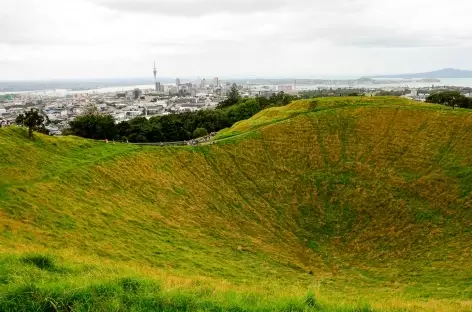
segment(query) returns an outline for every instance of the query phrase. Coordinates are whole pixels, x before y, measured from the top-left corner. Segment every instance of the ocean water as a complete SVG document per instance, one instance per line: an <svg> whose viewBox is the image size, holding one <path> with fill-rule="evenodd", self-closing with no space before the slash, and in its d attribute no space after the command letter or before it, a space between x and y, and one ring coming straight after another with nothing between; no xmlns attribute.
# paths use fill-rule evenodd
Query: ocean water
<svg viewBox="0 0 472 312"><path fill-rule="evenodd" d="M409 88L424 88L434 86L443 86L466 87L472 87L472 78L443 78L438 82L419 82L414 79L410 81L404 81L407 79L385 79L390 81L395 80L402 81L398 83L378 83L374 84L366 83L354 83L350 85L348 84L334 84L306 85L297 85L296 90L307 90L321 88L349 88L347 87L358 88L376 89L406 87ZM380 82L384 79L376 79L376 80Z"/></svg>

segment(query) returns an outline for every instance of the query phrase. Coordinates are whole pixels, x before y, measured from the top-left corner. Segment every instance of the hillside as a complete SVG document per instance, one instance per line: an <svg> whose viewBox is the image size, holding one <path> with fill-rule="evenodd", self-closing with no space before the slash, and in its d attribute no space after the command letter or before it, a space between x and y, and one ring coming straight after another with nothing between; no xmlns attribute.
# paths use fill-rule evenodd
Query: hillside
<svg viewBox="0 0 472 312"><path fill-rule="evenodd" d="M472 307L472 115L470 111L411 102L402 98L374 98L332 98L295 102L285 107L268 109L219 133L216 144L196 147L141 147L124 144L108 144L72 137L54 138L37 135L36 141L27 141L22 128L0 128L0 311L153 311L470 311Z"/></svg>

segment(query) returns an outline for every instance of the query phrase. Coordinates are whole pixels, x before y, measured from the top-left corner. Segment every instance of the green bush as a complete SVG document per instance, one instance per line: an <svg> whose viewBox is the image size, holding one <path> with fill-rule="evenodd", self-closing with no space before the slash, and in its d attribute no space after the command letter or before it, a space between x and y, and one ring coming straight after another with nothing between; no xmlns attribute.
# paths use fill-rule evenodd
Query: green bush
<svg viewBox="0 0 472 312"><path fill-rule="evenodd" d="M259 102L255 99L249 99L245 100L238 104L230 107L225 111L231 124L233 124L241 120L248 119L260 111L261 109Z"/></svg>
<svg viewBox="0 0 472 312"><path fill-rule="evenodd" d="M203 137L208 135L208 131L204 128L197 128L193 133L193 137L196 138L198 138Z"/></svg>

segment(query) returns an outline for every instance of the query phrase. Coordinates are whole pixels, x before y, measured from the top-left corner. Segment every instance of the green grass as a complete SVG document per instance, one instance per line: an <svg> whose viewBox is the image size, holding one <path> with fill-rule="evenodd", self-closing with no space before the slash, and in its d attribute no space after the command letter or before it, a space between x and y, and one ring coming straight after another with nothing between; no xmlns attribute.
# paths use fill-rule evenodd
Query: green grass
<svg viewBox="0 0 472 312"><path fill-rule="evenodd" d="M140 147L124 144L108 144L72 137L54 138L37 135L34 141L28 141L22 128L0 128L0 310L76 311L371 311L469 311L472 306L472 258L470 251L472 236L472 195L470 185L472 162L472 114L466 110L453 110L437 105L418 104L401 98L334 98L295 102L288 106L269 109L220 133L217 144L197 147Z"/></svg>
<svg viewBox="0 0 472 312"><path fill-rule="evenodd" d="M298 297L270 296L246 291L230 290L220 291L208 282L196 280L187 285L163 285L159 281L143 278L131 270L115 267L96 265L81 265L66 263L57 264L51 256L27 255L22 257L5 257L0 261L1 283L4 287L4 292L0 298L0 311L7 311L269 311L372 311L367 304L347 305L342 304L327 305L319 301L313 292L308 292L303 296ZM45 267L44 262L50 263Z"/></svg>

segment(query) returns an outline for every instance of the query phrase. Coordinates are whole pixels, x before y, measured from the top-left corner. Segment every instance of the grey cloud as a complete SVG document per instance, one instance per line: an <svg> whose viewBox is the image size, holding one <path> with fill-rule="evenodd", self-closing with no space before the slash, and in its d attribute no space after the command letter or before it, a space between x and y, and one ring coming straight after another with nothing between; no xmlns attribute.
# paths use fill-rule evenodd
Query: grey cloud
<svg viewBox="0 0 472 312"><path fill-rule="evenodd" d="M441 47L458 45L462 43L460 40L456 40L454 37L440 36L432 36L429 34L409 32L410 33L399 32L392 28L386 27L380 27L365 28L351 27L351 28L333 32L329 38L337 45L346 45L367 48L409 48L432 47Z"/></svg>
<svg viewBox="0 0 472 312"><path fill-rule="evenodd" d="M310 10L341 13L346 12L357 12L362 11L371 0L339 0L323 1L301 0L198 0L137 0L133 1L127 0L89 0L89 1L106 7L112 10L127 12L152 13L156 14L195 17L219 13L243 14L246 13L268 13L282 9L289 13L295 11L303 11Z"/></svg>
<svg viewBox="0 0 472 312"><path fill-rule="evenodd" d="M5 14L0 16L0 44L17 45L29 45L33 46L46 45L53 45L59 42L61 45L68 44L72 44L75 40L72 38L58 38L54 28L49 26L45 21L31 20L11 15Z"/></svg>
<svg viewBox="0 0 472 312"><path fill-rule="evenodd" d="M23 24L23 26L12 18L5 14L6 15L0 15L0 43L7 44L17 44L28 43L32 41L35 36L31 36L31 31L26 28Z"/></svg>
<svg viewBox="0 0 472 312"><path fill-rule="evenodd" d="M366 37L358 36L347 38L344 42L340 42L340 44L344 44L361 47L372 48L410 48L433 47L441 47L454 46L460 44L452 40L445 40L441 39L437 40L431 40L427 38L416 37L402 36L390 36L388 35L383 37Z"/></svg>
<svg viewBox="0 0 472 312"><path fill-rule="evenodd" d="M93 2L101 5L113 10L132 12L149 13L168 15L193 16L193 17L225 12L235 14L239 13L262 12L266 12L279 9L287 4L287 0L260 0L256 1L252 0L200 0L196 1L182 0L139 0L135 1L121 0L92 0Z"/></svg>
<svg viewBox="0 0 472 312"><path fill-rule="evenodd" d="M466 41L457 37L451 36L433 35L425 33L413 33L415 32L408 33L396 32L395 29L388 28L384 28L378 30L350 35L346 36L343 40L337 40L337 43L343 45L349 45L367 48L415 48L446 47L450 47L463 45Z"/></svg>
<svg viewBox="0 0 472 312"><path fill-rule="evenodd" d="M4 62L16 62L15 67L21 69L20 63L36 61L49 71L62 75L69 69L85 75L88 71L99 74L98 68L108 69L111 75L119 72L115 62L139 64L127 67L125 71L136 72L138 67L146 67L150 60L158 60L162 71L168 73L199 74L203 71L212 72L257 73L326 71L351 71L362 70L372 64L387 71L409 62L401 61L413 59L426 67L430 63L441 67L460 66L455 64L469 62L467 56L472 46L471 23L465 18L454 24L454 15L445 15L442 24L434 15L414 10L400 11L414 0L208 0L66 0L41 0L2 0L13 5L5 9L3 1L0 13L0 55L0 67L8 69ZM77 59L77 64L67 69L63 66L66 58ZM400 10L383 9L389 3ZM430 55L424 57L426 49ZM70 10L72 3L76 9ZM146 75L150 70L144 69Z"/></svg>
<svg viewBox="0 0 472 312"><path fill-rule="evenodd" d="M282 37L278 36L278 40L283 40L289 42L313 42L322 41L338 46L350 46L364 48L411 48L434 47L447 47L460 46L472 42L472 36L466 36L458 34L444 33L433 33L422 31L408 30L387 26L372 25L351 23L347 20L342 24L324 24L311 23L310 25L304 24L293 25L291 30L286 31Z"/></svg>

